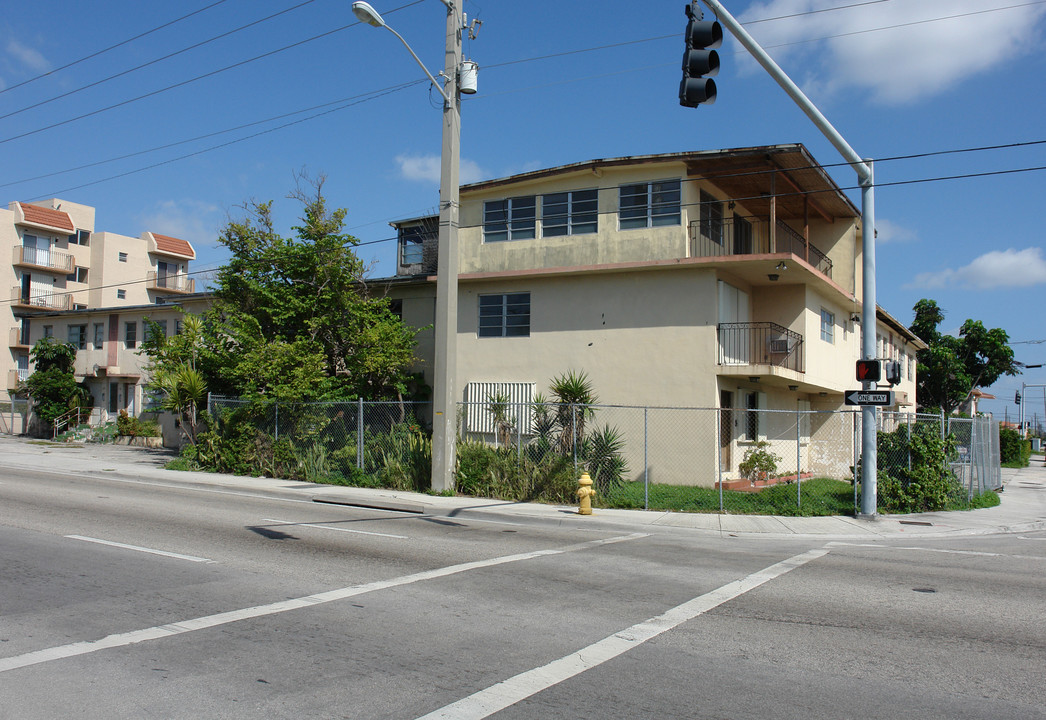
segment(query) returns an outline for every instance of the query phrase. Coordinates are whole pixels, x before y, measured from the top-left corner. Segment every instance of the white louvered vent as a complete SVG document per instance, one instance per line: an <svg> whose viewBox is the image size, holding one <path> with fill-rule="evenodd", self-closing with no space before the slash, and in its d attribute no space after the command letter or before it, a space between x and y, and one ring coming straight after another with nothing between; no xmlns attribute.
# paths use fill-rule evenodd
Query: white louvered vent
<svg viewBox="0 0 1046 720"><path fill-rule="evenodd" d="M536 383L474 382L467 385L465 394L466 406L466 430L470 432L487 433L496 433L493 417L488 409L490 398L502 394L509 398L508 416L514 427L524 434L530 434L532 423L532 405Z"/></svg>

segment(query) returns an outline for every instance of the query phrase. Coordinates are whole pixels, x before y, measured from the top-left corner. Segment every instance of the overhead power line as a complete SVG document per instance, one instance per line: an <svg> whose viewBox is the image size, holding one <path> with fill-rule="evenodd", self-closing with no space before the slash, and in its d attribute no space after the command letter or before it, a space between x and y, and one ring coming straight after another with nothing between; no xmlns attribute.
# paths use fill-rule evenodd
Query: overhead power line
<svg viewBox="0 0 1046 720"><path fill-rule="evenodd" d="M134 36L53 69L0 90L0 94L2 94L31 83L94 58L137 40L222 4L228 0L218 0L204 7Z"/></svg>
<svg viewBox="0 0 1046 720"><path fill-rule="evenodd" d="M7 113L0 116L0 120L22 113L97 86L139 70L232 35L310 4L317 0L305 0L293 6L212 37L176 51L79 87L49 98Z"/></svg>
<svg viewBox="0 0 1046 720"><path fill-rule="evenodd" d="M19 139L30 136L83 119L145 99L219 74L300 46L313 41L329 36L360 24L360 20L290 44L217 69L120 102L109 105L86 113L9 137L0 140L0 145ZM420 3L424 0L413 0L415 1L386 12L386 15Z"/></svg>

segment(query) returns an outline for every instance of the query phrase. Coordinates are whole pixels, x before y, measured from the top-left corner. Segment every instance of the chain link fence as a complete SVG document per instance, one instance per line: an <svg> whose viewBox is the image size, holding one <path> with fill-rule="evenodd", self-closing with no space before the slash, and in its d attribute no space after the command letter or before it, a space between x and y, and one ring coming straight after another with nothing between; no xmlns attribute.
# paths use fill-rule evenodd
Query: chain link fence
<svg viewBox="0 0 1046 720"><path fill-rule="evenodd" d="M0 403L0 434L15 435L22 435L28 433L29 413L29 402L24 399L13 399L6 403Z"/></svg>
<svg viewBox="0 0 1046 720"><path fill-rule="evenodd" d="M456 487L462 493L512 499L572 503L581 471L593 478L597 505L674 511L822 515L853 514L860 507L861 411L834 411L539 404L491 400L459 404L456 415L457 457ZM306 479L326 476L404 489L425 490L431 486L430 404L401 402L304 403L262 403L212 396L208 407L218 433L231 434L235 425L249 423L285 454L285 462ZM879 483L918 481L930 456L941 459L932 476L942 478L951 499L960 494L967 500L1000 486L998 424L989 418L964 419L930 415L878 412L877 421ZM881 511L899 509L880 504Z"/></svg>

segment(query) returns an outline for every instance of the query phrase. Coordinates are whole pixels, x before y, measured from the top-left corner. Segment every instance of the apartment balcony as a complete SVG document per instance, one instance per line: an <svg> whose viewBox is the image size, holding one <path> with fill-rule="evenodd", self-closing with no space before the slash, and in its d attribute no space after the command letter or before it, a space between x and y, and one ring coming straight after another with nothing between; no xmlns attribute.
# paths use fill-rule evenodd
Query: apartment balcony
<svg viewBox="0 0 1046 720"><path fill-rule="evenodd" d="M808 242L802 235L779 219L774 225L772 234L769 219L735 217L721 220L699 220L690 223L689 234L692 256L697 257L706 257L790 253L804 260L828 278L832 278L832 261L825 254Z"/></svg>
<svg viewBox="0 0 1046 720"><path fill-rule="evenodd" d="M718 351L718 365L738 368L737 374L763 374L749 369L753 366L767 366L769 374L777 374L781 370L804 373L804 339L802 335L772 322L745 322L741 323L720 323L717 327Z"/></svg>
<svg viewBox="0 0 1046 720"><path fill-rule="evenodd" d="M13 349L29 349L30 346L28 334L20 327L11 327L9 334L9 347Z"/></svg>
<svg viewBox="0 0 1046 720"><path fill-rule="evenodd" d="M30 372L28 369L18 368L9 370L7 388L9 390L15 390L28 379Z"/></svg>
<svg viewBox="0 0 1046 720"><path fill-rule="evenodd" d="M33 289L27 291L18 285L11 290L12 307L16 308L36 310L51 310L60 311L71 310L73 305L73 298L70 293L56 292L51 290Z"/></svg>
<svg viewBox="0 0 1046 720"><path fill-rule="evenodd" d="M41 270L57 274L67 275L73 273L75 269L75 259L72 255L48 249L42 249L34 247L14 246L13 251L13 265L22 268L36 270Z"/></svg>
<svg viewBox="0 0 1046 720"><path fill-rule="evenodd" d="M195 280L181 275L164 275L158 276L156 271L148 271L147 276L147 290L160 290L173 293L177 293L190 294L195 292Z"/></svg>

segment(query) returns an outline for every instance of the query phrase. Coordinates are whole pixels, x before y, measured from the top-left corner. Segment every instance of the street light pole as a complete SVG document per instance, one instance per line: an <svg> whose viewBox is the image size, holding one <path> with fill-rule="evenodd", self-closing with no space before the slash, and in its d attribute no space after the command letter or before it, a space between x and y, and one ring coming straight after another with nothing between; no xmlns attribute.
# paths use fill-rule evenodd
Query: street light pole
<svg viewBox="0 0 1046 720"><path fill-rule="evenodd" d="M454 486L456 439L457 326L460 136L460 97L458 71L462 58L462 12L459 5L447 2L445 69L446 81L443 114L440 185L439 227L437 257L434 384L433 396L432 489L436 491L452 490Z"/></svg>
<svg viewBox="0 0 1046 720"><path fill-rule="evenodd" d="M450 0L440 0L447 8L444 83L442 87L402 36L386 24L382 17L366 1L353 2L352 9L358 19L374 27L385 27L401 41L444 99L442 134L435 320L435 355L433 384L432 489L438 491L453 490L456 446L456 401L455 392L457 369L456 355L457 337L459 196L460 140L460 83L459 70L462 60L462 34L464 19L460 5Z"/></svg>

